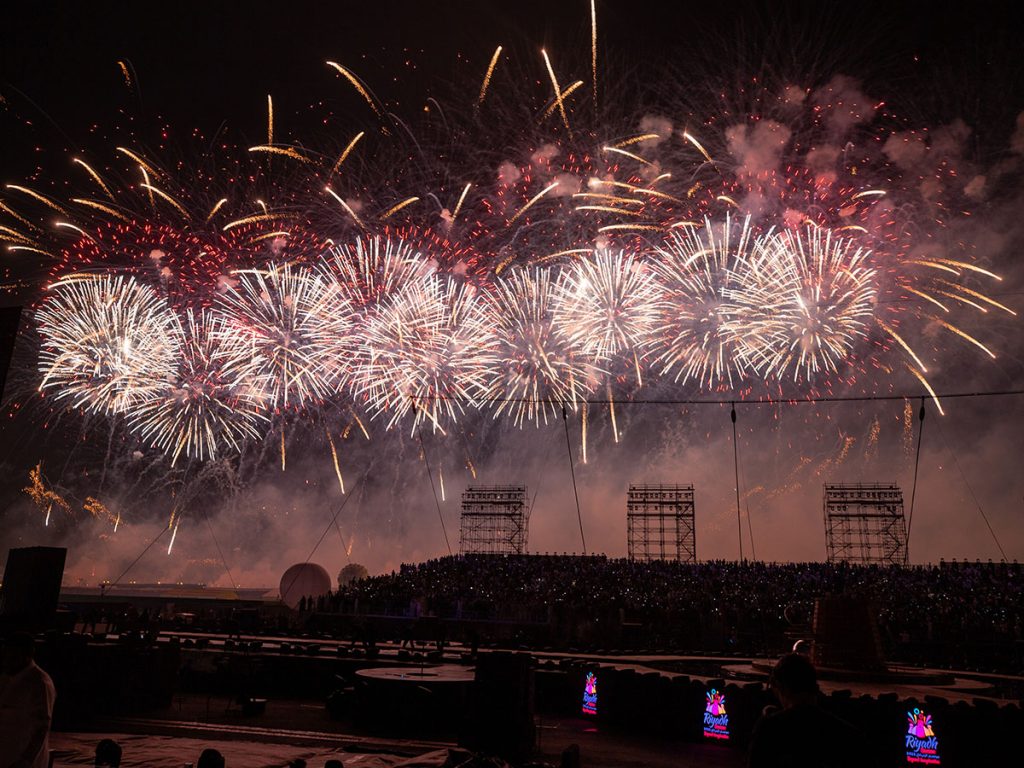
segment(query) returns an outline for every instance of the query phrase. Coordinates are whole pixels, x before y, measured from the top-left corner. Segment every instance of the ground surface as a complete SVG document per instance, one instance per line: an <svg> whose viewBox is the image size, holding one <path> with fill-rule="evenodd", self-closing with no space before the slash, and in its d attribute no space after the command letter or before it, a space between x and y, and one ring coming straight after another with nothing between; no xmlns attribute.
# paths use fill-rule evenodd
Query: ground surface
<svg viewBox="0 0 1024 768"><path fill-rule="evenodd" d="M52 734L51 747L55 753L55 766L91 765L96 744L102 737L113 737L124 749L123 767L181 768L196 761L203 748L216 747L226 756L228 768L267 768L285 766L292 759L303 757L311 768L319 768L331 757L342 759L346 768L392 768L415 756L454 746L454 741L381 739L360 732L346 723L330 720L320 703L272 700L264 715L244 719L236 711L225 711L226 700L201 696L176 697L173 708L146 718L123 718L95 723L95 731ZM735 768L744 764L743 753L711 744L697 744L640 737L599 728L591 722L576 718L543 718L538 720L538 758L557 765L561 752L571 744L579 744L583 765L589 768L687 768L691 766Z"/></svg>

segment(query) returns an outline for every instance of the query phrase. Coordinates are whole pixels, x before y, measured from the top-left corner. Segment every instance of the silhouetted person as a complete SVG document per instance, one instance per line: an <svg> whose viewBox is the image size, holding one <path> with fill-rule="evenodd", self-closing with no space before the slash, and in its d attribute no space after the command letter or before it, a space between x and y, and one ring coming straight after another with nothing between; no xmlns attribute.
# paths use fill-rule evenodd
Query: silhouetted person
<svg viewBox="0 0 1024 768"><path fill-rule="evenodd" d="M748 761L749 768L867 768L875 764L864 744L862 735L852 725L821 708L818 703L819 693L814 666L806 656L792 653L780 658L772 673L769 685L783 708L765 713L755 726L751 740Z"/></svg>
<svg viewBox="0 0 1024 768"><path fill-rule="evenodd" d="M3 642L2 665L0 672L0 768L47 768L49 761L48 739L55 697L55 689L51 678L33 662L34 643L32 637L24 632L9 635Z"/></svg>
<svg viewBox="0 0 1024 768"><path fill-rule="evenodd" d="M325 762L324 768L344 768L342 761L337 759L330 759Z"/></svg>
<svg viewBox="0 0 1024 768"><path fill-rule="evenodd" d="M97 745L95 753L95 767L109 766L112 768L119 768L122 756L122 748L114 741L110 739L103 739Z"/></svg>
<svg viewBox="0 0 1024 768"><path fill-rule="evenodd" d="M207 748L201 754L195 768L225 768L225 760L222 754L217 749Z"/></svg>

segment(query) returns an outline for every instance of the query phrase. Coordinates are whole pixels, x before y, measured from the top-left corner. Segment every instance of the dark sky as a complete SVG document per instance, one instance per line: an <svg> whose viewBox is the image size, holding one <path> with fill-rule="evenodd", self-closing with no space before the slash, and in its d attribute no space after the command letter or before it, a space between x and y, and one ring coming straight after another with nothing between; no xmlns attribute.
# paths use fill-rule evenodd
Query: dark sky
<svg viewBox="0 0 1024 768"><path fill-rule="evenodd" d="M48 120L74 143L86 143L90 126L109 124L112 112L124 107L139 121L161 116L180 129L199 127L210 132L224 119L242 132L262 130L266 93L274 94L277 111L299 133L306 106L316 101L338 97L342 89L322 62L331 58L354 67L388 101L419 98L460 75L459 53L478 71L498 44L528 53L546 45L556 56L588 57L589 5L586 0L495 2L383 0L379 2L58 3L21 1L6 8L4 44L0 50L0 93L5 99L1 173L6 179L26 170L26 148L40 133L25 133L10 117L30 118L38 129ZM697 79L762 64L772 68L830 67L830 59L842 62L843 72L924 97L938 81L961 81L926 109L959 108L959 101L974 101L973 108L998 110L997 103L1019 102L1021 21L1014 20L1008 3L916 2L798 3L744 1L725 3L662 2L646 3L599 0L598 7L602 61L629 75L661 72L666 59ZM139 84L141 104L127 98L116 61L130 61Z"/></svg>

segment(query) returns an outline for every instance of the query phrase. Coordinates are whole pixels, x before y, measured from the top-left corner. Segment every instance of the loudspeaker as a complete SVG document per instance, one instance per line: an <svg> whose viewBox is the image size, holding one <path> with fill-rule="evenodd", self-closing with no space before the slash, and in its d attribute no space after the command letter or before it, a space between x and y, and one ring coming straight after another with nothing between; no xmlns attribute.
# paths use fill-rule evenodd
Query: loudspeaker
<svg viewBox="0 0 1024 768"><path fill-rule="evenodd" d="M9 549L0 596L0 615L5 626L36 630L53 628L56 620L56 613L67 552L66 548L40 547Z"/></svg>
<svg viewBox="0 0 1024 768"><path fill-rule="evenodd" d="M20 321L21 307L2 307L0 311L0 401L3 401L4 390L8 371L14 348Z"/></svg>
<svg viewBox="0 0 1024 768"><path fill-rule="evenodd" d="M478 659L469 707L460 739L460 746L520 763L532 755L536 742L533 658L528 654L495 652L482 655Z"/></svg>

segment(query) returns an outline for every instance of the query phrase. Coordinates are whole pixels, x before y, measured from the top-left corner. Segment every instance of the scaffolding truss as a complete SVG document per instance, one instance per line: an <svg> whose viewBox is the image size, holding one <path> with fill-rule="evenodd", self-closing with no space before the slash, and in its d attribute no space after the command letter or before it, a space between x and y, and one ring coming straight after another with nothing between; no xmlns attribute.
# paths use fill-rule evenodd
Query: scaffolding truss
<svg viewBox="0 0 1024 768"><path fill-rule="evenodd" d="M474 486L467 488L462 497L460 540L460 553L465 554L482 554L521 555L526 552L529 515L526 486L509 486Z"/></svg>
<svg viewBox="0 0 1024 768"><path fill-rule="evenodd" d="M673 560L693 563L697 562L696 551L694 489L693 485L630 485L627 498L627 539L629 559L642 561L661 560Z"/></svg>
<svg viewBox="0 0 1024 768"><path fill-rule="evenodd" d="M828 563L841 562L890 565L904 565L907 557L907 532L901 488L894 484L871 484L839 485L825 484L823 505Z"/></svg>

